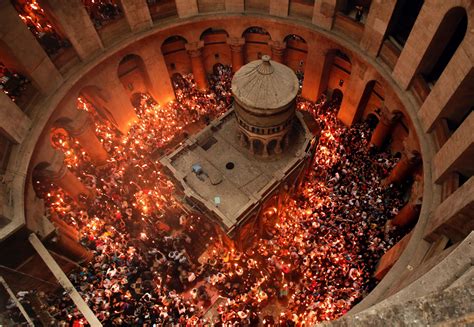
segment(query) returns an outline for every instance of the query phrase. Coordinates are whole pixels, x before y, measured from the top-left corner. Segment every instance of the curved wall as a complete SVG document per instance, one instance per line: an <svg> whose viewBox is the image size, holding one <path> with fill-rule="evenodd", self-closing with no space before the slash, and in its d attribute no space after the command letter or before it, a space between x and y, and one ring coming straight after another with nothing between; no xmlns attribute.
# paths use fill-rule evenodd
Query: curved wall
<svg viewBox="0 0 474 327"><path fill-rule="evenodd" d="M195 71L192 58L202 57L205 71L210 71L214 63L231 64L243 54L245 62L261 54L281 55L282 48L287 50L282 60L293 69L304 68L303 96L314 101L323 91L341 89L343 96L339 118L349 125L383 106L385 114L392 112L403 112L402 127L393 130L407 141L397 144L398 150L419 150L423 159L423 203L418 223L400 251L404 252L383 280L353 311L358 311L376 303L402 287L400 279L410 279L426 260L441 253L447 239L456 242L463 238L457 228L453 231L444 226L460 223L458 213L472 202L472 177L459 183L459 177L452 179L452 172L469 163L462 146L472 152L472 135L464 137L471 142L459 144L473 123L472 113L453 131L439 130L443 115L452 112L445 108L457 99L462 100L472 91L464 91L464 84L472 81L474 43L469 20L468 33L436 84L423 97L416 83L416 72L436 32L436 24L423 24L436 11L435 21L440 24L444 13L456 5L464 7L472 18L472 1L444 4L439 8L435 1L426 1L402 51L388 51L385 31L393 12L393 7L372 3L364 24L357 24L336 11L337 1L319 1L308 9L313 10L312 18L289 16L292 1L270 1L268 11L237 0L225 0L227 12L207 14L198 12L198 3L194 1L176 1L178 18L171 17L154 23L144 4L128 9L129 1L123 0L129 31L105 39L103 31L98 34L86 27L84 33L95 34L95 44L72 42L82 59L60 71L23 31L26 46L33 44L28 55L19 43L2 30L1 38L10 48L41 94L20 109L1 97L18 126L30 126L15 136L10 125L1 127L13 144L3 184L4 203L2 215L10 221L1 231L2 241L26 223L29 230L46 234L48 227L42 216L43 204L35 197L31 182L32 171L37 164L47 162L52 165L62 159L52 148L49 141L49 130L59 119L76 119L75 101L87 86L98 90L95 96L111 113L122 131L126 131L128 122L132 121L129 84L141 79L137 89L146 88L161 104L175 97L169 79L162 76ZM118 77L120 62L130 53L142 59L143 67L137 75L124 80ZM5 2L0 9L0 14L9 18L7 29L22 29ZM268 31L269 36L244 32L255 25ZM454 209L449 204L451 194L460 196L465 200ZM451 154L451 158L442 150L449 146L461 149ZM225 29L226 35L219 33L203 33L210 28ZM164 42L171 36L180 36L185 42ZM37 53L40 66L33 66L31 54ZM293 42L286 37L294 34L305 41ZM60 5L51 0L52 7ZM68 16L63 12L63 22ZM75 38L71 31L68 37Z"/></svg>

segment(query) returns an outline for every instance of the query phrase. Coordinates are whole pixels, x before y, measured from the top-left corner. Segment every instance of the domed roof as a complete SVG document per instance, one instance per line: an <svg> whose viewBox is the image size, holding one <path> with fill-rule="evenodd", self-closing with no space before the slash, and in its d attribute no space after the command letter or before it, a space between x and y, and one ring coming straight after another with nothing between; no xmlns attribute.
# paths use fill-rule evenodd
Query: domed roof
<svg viewBox="0 0 474 327"><path fill-rule="evenodd" d="M236 101L248 109L260 114L269 114L284 108L296 97L299 87L298 79L292 69L282 64L270 60L270 56L264 55L261 60L256 60L249 63L240 68L235 74L232 80L232 92Z"/></svg>

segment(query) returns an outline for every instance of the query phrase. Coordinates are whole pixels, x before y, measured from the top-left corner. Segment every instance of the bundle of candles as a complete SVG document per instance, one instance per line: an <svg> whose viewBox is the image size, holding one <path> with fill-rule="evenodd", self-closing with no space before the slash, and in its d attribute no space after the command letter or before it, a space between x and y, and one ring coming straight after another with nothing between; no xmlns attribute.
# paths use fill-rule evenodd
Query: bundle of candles
<svg viewBox="0 0 474 327"><path fill-rule="evenodd" d="M397 162L387 151L369 155L367 142L372 130L363 122L346 129L336 118L338 106L323 98L315 103L298 98L298 109L309 111L322 127L322 133L311 171L301 190L278 212L278 221L271 229L271 235L258 241L244 253L225 247L209 221L183 211L174 195L174 187L150 156L151 148L165 147L189 125L206 117L212 119L223 113L230 104L231 67L219 66L210 78L211 88L205 92L197 91L190 74L174 80L178 100L163 106L158 105L145 93L137 107L138 123L132 127L128 135L122 136L94 114L94 108L83 99L79 100L79 107L92 113L95 118L97 135L104 145L108 144L110 158L106 169L97 169L82 155L75 155L74 171L96 195L87 209L77 204L60 189L52 184L42 184L44 198L50 214L56 215L79 229L82 244L94 252L94 259L86 266L70 275L70 279L102 322L108 325L178 324L187 326L213 324L229 326L244 325L308 326L320 321L336 319L345 313L376 285L372 275L377 261L401 236L398 231L384 229L385 223L402 204L401 189L393 188L387 193L380 185L383 173ZM67 297L51 294L45 299L49 304L49 312L60 322L86 323ZM59 138L54 142L66 152L83 151L70 139ZM200 241L208 258L203 263L197 260L204 255L195 249Z"/></svg>

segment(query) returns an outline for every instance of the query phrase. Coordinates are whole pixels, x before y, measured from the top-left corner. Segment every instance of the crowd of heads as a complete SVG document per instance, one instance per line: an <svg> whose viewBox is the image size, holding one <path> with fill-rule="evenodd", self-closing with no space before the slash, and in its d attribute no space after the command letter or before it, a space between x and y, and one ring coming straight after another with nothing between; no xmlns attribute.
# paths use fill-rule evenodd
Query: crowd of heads
<svg viewBox="0 0 474 327"><path fill-rule="evenodd" d="M278 215L277 222L249 248L242 252L225 246L214 223L183 208L176 197L175 188L159 165L160 148L165 151L185 137L190 124L206 124L226 111L231 103L230 85L232 76L230 67L217 65L209 77L210 90L198 91L191 74L172 78L177 100L161 106L145 93L135 103L139 120L124 136L97 113L91 104L80 98L80 108L89 111L94 118L97 134L110 156L106 167L94 167L79 143L65 133L58 133L53 142L65 153L68 166L94 194L86 206L76 203L62 190L53 184L38 180L36 190L46 201L49 216L55 215L80 231L80 243L93 252L93 259L79 270L73 272L68 276L87 303L104 325L190 325L242 326L262 324L266 326L308 326L315 322L336 319L361 300L377 283L372 277L377 261L400 237L399 231L385 228L386 222L395 215L402 204L403 188L382 188L381 182L398 160L388 152L374 152L368 146L371 130L367 123L359 123L348 129L336 119L338 104L322 98L316 103L297 98L298 109L310 112L322 129L314 161L302 186L274 214ZM66 293L50 293L42 297L55 326L86 322Z"/></svg>
<svg viewBox="0 0 474 327"><path fill-rule="evenodd" d="M36 0L17 0L12 2L19 15L19 16L36 38L45 51L51 56L57 54L61 48L66 48L71 46L70 42L67 39L63 38L53 26L50 20Z"/></svg>
<svg viewBox="0 0 474 327"><path fill-rule="evenodd" d="M26 77L19 73L13 70L8 68L0 61L0 88L6 95L10 97L12 101L17 102L21 97L30 82Z"/></svg>
<svg viewBox="0 0 474 327"><path fill-rule="evenodd" d="M86 10L88 13L93 23L96 28L100 28L117 19L123 16L122 10L116 0L82 0Z"/></svg>

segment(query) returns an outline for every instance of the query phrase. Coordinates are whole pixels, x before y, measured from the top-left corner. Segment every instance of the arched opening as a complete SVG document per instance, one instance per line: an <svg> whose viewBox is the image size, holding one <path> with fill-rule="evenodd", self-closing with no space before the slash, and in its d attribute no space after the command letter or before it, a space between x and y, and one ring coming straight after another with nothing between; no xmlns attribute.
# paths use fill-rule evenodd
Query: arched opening
<svg viewBox="0 0 474 327"><path fill-rule="evenodd" d="M463 40L466 33L468 20L466 10L462 7L454 7L447 12L442 20L421 61L418 71L428 85L432 88L441 75Z"/></svg>
<svg viewBox="0 0 474 327"><path fill-rule="evenodd" d="M130 96L133 94L138 92L143 93L150 93L151 87L151 83L143 60L140 56L133 54L129 54L123 58L120 62L118 67L117 72L118 77L122 84L124 88Z"/></svg>
<svg viewBox="0 0 474 327"><path fill-rule="evenodd" d="M333 90L331 96L331 101L334 105L338 107L342 102L343 96L343 92L338 88L337 88Z"/></svg>
<svg viewBox="0 0 474 327"><path fill-rule="evenodd" d="M401 50L405 44L413 27L421 9L424 3L424 0L398 0L396 3L389 25L388 25L386 37L393 43Z"/></svg>
<svg viewBox="0 0 474 327"><path fill-rule="evenodd" d="M261 58L262 55L271 55L271 47L267 44L271 39L271 37L267 30L261 27L254 26L246 29L242 35L245 40L245 58L246 62L250 62Z"/></svg>
<svg viewBox="0 0 474 327"><path fill-rule="evenodd" d="M365 121L366 123L370 129L370 130L374 130L378 123L379 123L379 119L377 115L374 113L370 113L366 116Z"/></svg>
<svg viewBox="0 0 474 327"><path fill-rule="evenodd" d="M368 14L372 0L338 0L337 3L337 11L342 14L358 22L365 24Z"/></svg>
<svg viewBox="0 0 474 327"><path fill-rule="evenodd" d="M117 0L100 1L92 0L82 0L84 6L91 19L93 24L97 31L108 25L119 19L124 17L123 9L122 9L119 1Z"/></svg>
<svg viewBox="0 0 474 327"><path fill-rule="evenodd" d="M37 90L31 81L30 77L25 72L22 66L20 65L4 42L0 41L0 85L3 92L23 110L24 110L28 103L37 92Z"/></svg>
<svg viewBox="0 0 474 327"><path fill-rule="evenodd" d="M69 41L60 27L59 23L54 19L53 15L35 0L28 0L20 1L10 0L15 9L18 13L20 18L34 36L45 51L55 64L59 68L77 56Z"/></svg>
<svg viewBox="0 0 474 327"><path fill-rule="evenodd" d="M253 139L252 141L253 149L253 153L257 155L262 155L263 153L264 145L262 141L258 139Z"/></svg>
<svg viewBox="0 0 474 327"><path fill-rule="evenodd" d="M161 50L170 76L176 73L187 74L192 72L191 62L185 46L187 44L187 40L180 36L171 36L164 41L161 46Z"/></svg>
<svg viewBox="0 0 474 327"><path fill-rule="evenodd" d="M375 99L379 97L376 91L374 91L378 82L374 80L367 82L365 87L361 98L354 118L354 122L357 122L366 110L369 111L374 111L375 109L380 107L380 105L377 105L378 101Z"/></svg>
<svg viewBox="0 0 474 327"><path fill-rule="evenodd" d="M346 86L351 74L352 66L351 60L349 56L344 52L339 49L334 49L327 52L325 66L323 74L327 74L327 79L321 79L323 80L327 80L327 87L323 87L321 91L325 91L326 89L333 90L338 89L344 94L346 91Z"/></svg>
<svg viewBox="0 0 474 327"><path fill-rule="evenodd" d="M224 29L212 28L208 28L201 34L200 39L204 42L203 55L203 60L205 68L207 73L211 73L213 66L217 63L221 63L227 65L231 65L231 51L229 46L227 42L228 33Z"/></svg>
<svg viewBox="0 0 474 327"><path fill-rule="evenodd" d="M278 140L274 139L272 140L267 144L267 148L268 154L273 155L271 154L276 154L275 150L277 145Z"/></svg>
<svg viewBox="0 0 474 327"><path fill-rule="evenodd" d="M295 34L291 34L286 36L284 40L286 44L285 59L285 64L294 70L297 76L301 87L303 82L306 62L307 58L308 48L306 41L303 37Z"/></svg>
<svg viewBox="0 0 474 327"><path fill-rule="evenodd" d="M176 0L147 0L147 3L152 20L155 22L160 19L177 16Z"/></svg>

